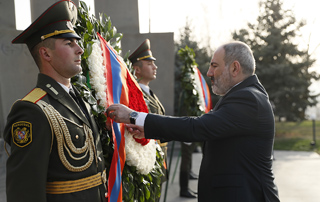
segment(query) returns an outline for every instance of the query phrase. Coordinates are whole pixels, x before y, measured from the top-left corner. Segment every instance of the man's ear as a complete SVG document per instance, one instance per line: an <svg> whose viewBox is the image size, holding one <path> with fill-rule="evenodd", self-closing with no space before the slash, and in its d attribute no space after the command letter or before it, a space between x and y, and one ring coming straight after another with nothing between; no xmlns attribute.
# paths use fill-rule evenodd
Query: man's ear
<svg viewBox="0 0 320 202"><path fill-rule="evenodd" d="M134 71L134 75L138 78L140 77L140 73L141 71L139 67L140 66L133 66Z"/></svg>
<svg viewBox="0 0 320 202"><path fill-rule="evenodd" d="M135 70L136 75L137 73L140 74L141 72L141 68L138 66L133 66L133 67Z"/></svg>
<svg viewBox="0 0 320 202"><path fill-rule="evenodd" d="M51 61L51 53L49 48L44 47L40 47L39 49L39 53L40 57L47 61Z"/></svg>
<svg viewBox="0 0 320 202"><path fill-rule="evenodd" d="M231 67L230 71L231 75L235 77L236 76L241 72L241 66L239 62L238 61L234 61L231 65Z"/></svg>

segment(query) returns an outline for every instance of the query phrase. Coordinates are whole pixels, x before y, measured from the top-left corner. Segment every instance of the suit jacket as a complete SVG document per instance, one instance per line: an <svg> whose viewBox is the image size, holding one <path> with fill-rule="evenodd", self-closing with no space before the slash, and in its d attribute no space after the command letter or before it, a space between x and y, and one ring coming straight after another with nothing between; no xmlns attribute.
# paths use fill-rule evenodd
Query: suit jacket
<svg viewBox="0 0 320 202"><path fill-rule="evenodd" d="M46 116L39 106L34 103L20 100L15 102L8 116L4 133L4 137L7 143L11 145L11 154L7 161L7 202L14 202L20 201L29 202L56 202L67 201L88 202L86 201L98 202L105 201L105 195L106 189L104 184L85 190L73 193L61 194L46 194L46 182L77 180L91 176L103 171L105 169L99 132L96 124L90 111L90 106L85 102L89 115L89 121L71 96L53 79L43 74L39 74L38 79L37 86L48 93L40 99L53 106L63 117L72 121L65 121L70 133L71 140L77 149L84 146L85 139L85 134L83 128L79 127L85 124L93 131L94 143L97 156L98 162L94 160L88 168L82 171L77 172L69 171L62 163L58 155L57 140L55 135L51 130L50 125ZM32 140L28 140L28 144L21 147L15 143L15 133L13 131L16 123L26 123L25 131L31 134ZM78 160L72 159L68 153L64 150L65 155L72 166L81 166L88 161L88 157ZM20 133L24 131L20 128ZM80 157L74 154L75 157Z"/></svg>
<svg viewBox="0 0 320 202"><path fill-rule="evenodd" d="M144 128L146 138L173 140L182 141L205 141L205 146L204 153L200 169L198 191L198 199L202 202L261 202L265 201L270 202L275 202L279 201L277 188L274 182L274 177L272 171L272 154L275 131L273 111L266 92L264 88L260 83L256 75L253 75L234 87L224 96L219 101L213 110L202 116L193 118L191 117L167 117L148 114L146 118Z"/></svg>

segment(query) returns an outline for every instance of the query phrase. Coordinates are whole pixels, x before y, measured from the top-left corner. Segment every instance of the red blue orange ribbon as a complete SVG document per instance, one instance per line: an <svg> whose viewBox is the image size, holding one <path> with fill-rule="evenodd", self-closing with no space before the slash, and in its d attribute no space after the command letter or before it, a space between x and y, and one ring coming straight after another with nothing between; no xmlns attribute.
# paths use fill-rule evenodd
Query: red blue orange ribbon
<svg viewBox="0 0 320 202"><path fill-rule="evenodd" d="M101 35L97 33L100 41L103 54L104 63L105 69L104 75L106 79L107 106L118 103L125 105L132 109L142 112L148 112L147 107L143 98L143 94L139 86L136 81L133 77L128 70L126 65L120 56L118 56L116 52ZM111 119L114 147L114 151L110 168L108 182L107 184L108 188L108 192L107 197L109 202L122 202L122 172L124 167L125 161L125 141L124 134L125 128L124 124L113 122ZM145 139L144 142L149 141Z"/></svg>

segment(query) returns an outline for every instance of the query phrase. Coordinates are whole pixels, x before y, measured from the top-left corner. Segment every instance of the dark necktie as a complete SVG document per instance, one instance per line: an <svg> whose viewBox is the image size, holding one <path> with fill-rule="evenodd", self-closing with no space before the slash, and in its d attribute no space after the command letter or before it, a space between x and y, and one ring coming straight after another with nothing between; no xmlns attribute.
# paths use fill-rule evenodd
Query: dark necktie
<svg viewBox="0 0 320 202"><path fill-rule="evenodd" d="M78 100L73 89L71 87L69 90L69 93L76 102L78 103Z"/></svg>
<svg viewBox="0 0 320 202"><path fill-rule="evenodd" d="M153 92L150 88L149 91L149 92L152 97L154 97L154 93Z"/></svg>
<svg viewBox="0 0 320 202"><path fill-rule="evenodd" d="M89 117L88 113L85 107L84 108L84 104L85 103L81 102L80 98L77 97L72 87L71 89L70 87L69 92L69 93L71 96L76 102L82 111L85 115L88 120L90 120Z"/></svg>

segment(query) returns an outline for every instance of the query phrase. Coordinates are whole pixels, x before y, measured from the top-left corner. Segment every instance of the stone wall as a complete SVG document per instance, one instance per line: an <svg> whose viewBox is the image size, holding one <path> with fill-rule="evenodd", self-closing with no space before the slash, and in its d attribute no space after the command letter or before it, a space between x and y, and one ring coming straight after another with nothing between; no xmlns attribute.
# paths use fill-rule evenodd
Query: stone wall
<svg viewBox="0 0 320 202"><path fill-rule="evenodd" d="M26 45L22 44L11 44L11 41L22 31L17 31L15 27L15 17L14 0L0 0L0 94L0 186L0 202L5 202L5 164L7 156L4 150L3 131L7 116L14 101L21 98L35 87L38 71L38 69L31 56ZM153 55L157 58L156 63L158 67L157 79L149 84L163 104L168 115L173 115L174 83L174 48L173 33L161 33L139 34L138 4L138 0L119 0L115 1L109 0L95 0L96 13L105 13L110 16L113 24L124 36L122 42L123 54L130 50L134 51L146 38L150 38ZM31 18L33 22L45 9L59 0L30 0L31 6ZM78 5L79 1L73 1Z"/></svg>
<svg viewBox="0 0 320 202"><path fill-rule="evenodd" d="M166 109L167 114L173 115L174 83L174 48L173 33L159 33L139 34L138 4L138 0L120 0L116 1L108 0L95 0L96 16L100 13L104 13L110 16L113 24L124 36L122 42L123 54L129 50L133 51L148 37L151 41L151 46L153 54L157 59L156 63L158 67L158 72L157 79L150 84L154 92L156 93ZM14 101L21 98L35 86L38 70L25 44L11 44L11 41L22 31L17 31L15 27L14 0L0 0L0 92L0 138L2 135L7 116ZM57 0L30 0L31 4L31 11L32 21L36 19L40 14Z"/></svg>

